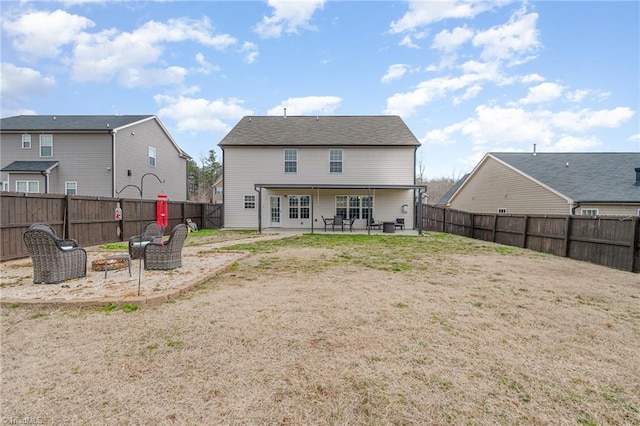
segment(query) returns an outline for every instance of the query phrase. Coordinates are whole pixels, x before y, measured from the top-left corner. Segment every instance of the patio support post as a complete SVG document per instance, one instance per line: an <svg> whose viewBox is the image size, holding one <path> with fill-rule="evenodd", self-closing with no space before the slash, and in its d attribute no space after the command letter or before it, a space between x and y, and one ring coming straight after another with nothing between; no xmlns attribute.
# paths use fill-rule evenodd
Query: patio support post
<svg viewBox="0 0 640 426"><path fill-rule="evenodd" d="M310 191L310 195L311 213L311 234L315 233L314 232L314 205L313 190L313 186Z"/></svg>
<svg viewBox="0 0 640 426"><path fill-rule="evenodd" d="M258 232L261 233L262 231L262 186L258 189L254 188L258 193Z"/></svg>

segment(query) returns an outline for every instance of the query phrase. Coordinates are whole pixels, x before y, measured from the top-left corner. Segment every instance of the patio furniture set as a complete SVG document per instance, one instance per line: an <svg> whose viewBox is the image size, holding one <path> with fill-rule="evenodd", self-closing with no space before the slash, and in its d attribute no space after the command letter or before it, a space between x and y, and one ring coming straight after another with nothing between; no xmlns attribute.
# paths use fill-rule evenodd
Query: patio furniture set
<svg viewBox="0 0 640 426"><path fill-rule="evenodd" d="M24 234L23 239L33 262L33 282L56 284L70 279L86 277L87 273L87 253L85 249L79 246L76 240L59 238L54 228L48 224L39 222L32 224ZM163 241L164 229L159 227L154 223L149 223L145 227L141 235L130 238L128 244L128 253L112 255L94 262L96 270L104 270L106 279L108 270L124 267L128 267L131 276L131 259L141 259L144 263L145 270L167 270L182 267L182 248L188 232L186 224L178 224L172 230L168 239Z"/></svg>
<svg viewBox="0 0 640 426"><path fill-rule="evenodd" d="M405 229L405 218L396 218L394 222L388 221L380 222L376 222L372 216L368 220L367 227L370 229L381 229L383 233L394 233L396 229L400 228L401 230ZM336 229L338 226L343 233L346 225L348 225L350 232L353 232L353 226L356 218L345 219L337 215L332 218L326 218L321 215L324 225L323 229L325 233L330 225L333 233Z"/></svg>

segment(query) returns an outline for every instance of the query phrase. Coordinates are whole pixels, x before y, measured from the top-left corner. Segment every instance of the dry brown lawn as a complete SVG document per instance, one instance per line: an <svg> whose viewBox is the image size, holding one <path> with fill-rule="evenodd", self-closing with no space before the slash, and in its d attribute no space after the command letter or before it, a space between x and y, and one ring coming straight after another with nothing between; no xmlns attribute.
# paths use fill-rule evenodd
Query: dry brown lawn
<svg viewBox="0 0 640 426"><path fill-rule="evenodd" d="M174 302L132 311L123 308L74 310L10 308L2 309L2 422L41 421L45 424L135 424L334 425L495 424L640 425L640 276L595 265L457 237L432 234L424 237L308 235L241 246L255 251L229 271Z"/></svg>

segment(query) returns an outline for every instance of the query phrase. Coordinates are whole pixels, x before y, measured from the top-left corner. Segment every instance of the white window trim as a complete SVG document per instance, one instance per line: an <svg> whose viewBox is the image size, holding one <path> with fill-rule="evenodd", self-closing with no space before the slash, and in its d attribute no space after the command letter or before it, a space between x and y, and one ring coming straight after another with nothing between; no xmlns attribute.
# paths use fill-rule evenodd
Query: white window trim
<svg viewBox="0 0 640 426"><path fill-rule="evenodd" d="M157 151L155 147L149 146L148 149L148 165L155 168L157 165ZM152 162L152 158L153 160L153 165Z"/></svg>
<svg viewBox="0 0 640 426"><path fill-rule="evenodd" d="M358 213L359 219L367 219L367 218L364 212L368 210L370 211L369 217L373 217L375 198L374 196L363 195L357 194L351 194L345 195L335 195L334 214L337 215L338 211L338 197L346 197L346 207L339 207L346 209L346 215L345 219L351 219L351 214L350 216L351 209L358 209ZM358 198L358 206L354 208L351 204L351 200L353 196ZM365 199L370 199L370 207L365 205Z"/></svg>
<svg viewBox="0 0 640 426"><path fill-rule="evenodd" d="M77 181L67 181L69 182L65 182L65 194L68 195L77 195L78 193L78 188ZM72 194L69 193L69 185L72 184L73 184L74 188L73 188L75 192Z"/></svg>
<svg viewBox="0 0 640 426"><path fill-rule="evenodd" d="M256 195L251 194L253 195L244 195L243 198L243 208L246 209L256 209ZM247 205L252 205L253 206L249 206Z"/></svg>
<svg viewBox="0 0 640 426"><path fill-rule="evenodd" d="M5 181L1 182L2 186L1 185L1 190L7 192L5 191L9 191L9 181ZM639 216L640 214L640 209L639 211Z"/></svg>
<svg viewBox="0 0 640 426"><path fill-rule="evenodd" d="M33 193L39 193L39 181L23 181L17 180L15 183L16 192ZM27 189L26 191L22 191L18 189L19 184L26 184ZM36 191L31 191L29 190L30 184L34 184L35 182L36 187Z"/></svg>
<svg viewBox="0 0 640 426"><path fill-rule="evenodd" d="M42 158L52 158L54 155L54 150L53 135L51 134L41 134L39 137L39 143L40 147L39 152L39 156ZM47 156L42 155L42 149L43 147L47 147L50 146L51 148L51 155ZM51 144L49 145L43 145L43 140L46 136L50 137Z"/></svg>
<svg viewBox="0 0 640 426"><path fill-rule="evenodd" d="M581 215L584 216L598 216L599 214L599 209L595 208L581 208ZM595 212L595 214L591 214L590 212Z"/></svg>
<svg viewBox="0 0 640 426"><path fill-rule="evenodd" d="M296 220L300 219L301 220L310 219L311 200L311 196L307 194L292 194L287 196L287 209L288 207L287 215L288 219ZM297 216L293 218L291 216L291 210L293 207L297 212ZM308 204L302 206L302 200L303 196L307 198ZM297 204L294 206L291 205L291 201L293 198L297 198ZM307 213L307 217L302 217L302 213L305 208Z"/></svg>
<svg viewBox="0 0 640 426"><path fill-rule="evenodd" d="M343 173L344 167L344 153L343 149L334 148L329 150L329 173L332 174L339 174ZM332 151L339 151L340 153L340 159L339 161L331 159L331 155ZM340 171L332 171L331 168L331 164L335 162L336 163L340 163Z"/></svg>
<svg viewBox="0 0 640 426"><path fill-rule="evenodd" d="M287 174L294 174L298 173L298 163L299 157L297 148L285 148L283 151L283 172ZM286 166L287 162L291 162L295 163L295 171L288 171L286 170ZM287 160L287 151L291 151L295 152L295 160Z"/></svg>
<svg viewBox="0 0 640 426"><path fill-rule="evenodd" d="M32 141L31 134L22 134L22 149L31 149L32 147Z"/></svg>

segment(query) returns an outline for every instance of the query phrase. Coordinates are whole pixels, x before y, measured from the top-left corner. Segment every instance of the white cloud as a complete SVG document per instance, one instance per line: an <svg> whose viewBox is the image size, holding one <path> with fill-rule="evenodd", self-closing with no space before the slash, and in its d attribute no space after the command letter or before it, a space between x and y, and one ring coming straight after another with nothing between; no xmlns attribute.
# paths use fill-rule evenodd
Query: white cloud
<svg viewBox="0 0 640 426"><path fill-rule="evenodd" d="M255 62L259 54L257 45L251 42L244 42L242 47L240 51L241 53L245 54L245 62L251 64Z"/></svg>
<svg viewBox="0 0 640 426"><path fill-rule="evenodd" d="M453 98L453 105L457 105L465 101L475 98L482 91L482 87L479 85L473 85L467 89L463 95L459 96Z"/></svg>
<svg viewBox="0 0 640 426"><path fill-rule="evenodd" d="M281 0L268 0L268 5L274 9L271 16L264 16L262 21L254 26L254 30L261 38L275 38L280 37L283 31L287 33L297 33L300 28L313 29L309 22L317 9L322 9L326 0L307 0L303 1Z"/></svg>
<svg viewBox="0 0 640 426"><path fill-rule="evenodd" d="M554 143L550 146L546 147L544 151L551 152L582 152L597 147L603 143L595 136L589 137L578 137L567 135L561 137Z"/></svg>
<svg viewBox="0 0 640 426"><path fill-rule="evenodd" d="M529 74L524 76L519 79L523 83L532 83L541 82L545 81L545 78L536 73L532 73L534 74Z"/></svg>
<svg viewBox="0 0 640 426"><path fill-rule="evenodd" d="M207 61L203 53L198 52L195 56L195 62L200 66L194 71L201 74L209 75L213 72L220 72L220 67L212 64Z"/></svg>
<svg viewBox="0 0 640 426"><path fill-rule="evenodd" d="M120 71L118 82L123 86L128 88L141 87L151 87L159 85L178 85L182 84L188 71L182 67L172 66L163 69L157 68L148 68L146 69L132 68Z"/></svg>
<svg viewBox="0 0 640 426"><path fill-rule="evenodd" d="M578 111L562 111L554 115L551 119L553 125L562 130L578 132L585 132L597 128L616 128L623 124L636 114L634 111L627 107L618 107L613 109L606 109L595 111L589 109L585 109Z"/></svg>
<svg viewBox="0 0 640 426"><path fill-rule="evenodd" d="M20 67L10 63L1 63L0 83L3 101L6 97L10 98L19 97L25 97L35 95L42 95L47 94L53 90L55 86L55 79L51 77L45 77L40 72L30 68Z"/></svg>
<svg viewBox="0 0 640 426"><path fill-rule="evenodd" d="M62 47L75 41L79 35L86 29L95 26L95 22L81 16L70 14L62 10L57 10L52 12L40 11L27 13L12 20L3 16L2 28L9 37L13 38L12 45L18 51L34 57L41 57L54 58L60 55Z"/></svg>
<svg viewBox="0 0 640 426"><path fill-rule="evenodd" d="M442 20L452 18L459 18L470 19L483 12L504 5L507 1L501 1L481 2L470 0L441 0L437 1L409 0L409 10L398 21L393 21L390 25L390 33L395 34L414 31L417 28L423 27Z"/></svg>
<svg viewBox="0 0 640 426"><path fill-rule="evenodd" d="M407 71L409 67L405 64L392 64L388 69L386 74L381 78L381 82L386 83L401 78Z"/></svg>
<svg viewBox="0 0 640 426"><path fill-rule="evenodd" d="M236 39L226 34L212 35L211 25L207 17L201 20L181 19L171 19L164 23L150 21L131 33L112 29L93 34L85 33L78 37L74 51L74 61L72 69L72 78L78 81L103 81L118 77L119 81L128 86L134 81L147 80L146 86L157 84L180 83L185 74L176 70L181 67L153 68L147 69L148 65L158 62L161 57L166 43L176 43L186 41L193 41L215 49L222 50L236 43Z"/></svg>
<svg viewBox="0 0 640 426"><path fill-rule="evenodd" d="M307 96L309 97L289 98L283 101L278 105L268 110L267 115L283 115L284 111L284 108L287 108L287 115L304 115L316 113L330 114L341 105L342 99L334 96Z"/></svg>
<svg viewBox="0 0 640 426"><path fill-rule="evenodd" d="M432 47L433 48L441 50L445 52L452 52L472 38L474 34L473 31L465 27L457 27L452 31L444 30L434 36Z"/></svg>
<svg viewBox="0 0 640 426"><path fill-rule="evenodd" d="M518 101L523 104L534 104L548 102L556 99L562 96L564 88L560 85L555 83L546 82L536 86L528 88L528 95Z"/></svg>
<svg viewBox="0 0 640 426"><path fill-rule="evenodd" d="M520 64L532 58L529 54L537 52L541 45L538 36L537 24L538 14L534 13L523 14L519 12L511 17L509 22L505 24L496 26L485 31L478 31L473 38L473 45L482 48L481 57L485 60L498 60L514 64Z"/></svg>
<svg viewBox="0 0 640 426"><path fill-rule="evenodd" d="M156 95L154 99L158 105L163 105L159 111L158 116L172 120L176 122L176 128L182 132L189 132L210 131L223 133L229 131L231 126L228 122L235 123L242 117L248 115L253 115L253 111L242 107L242 101L234 98L210 100L202 98L178 97L174 97L166 95Z"/></svg>

